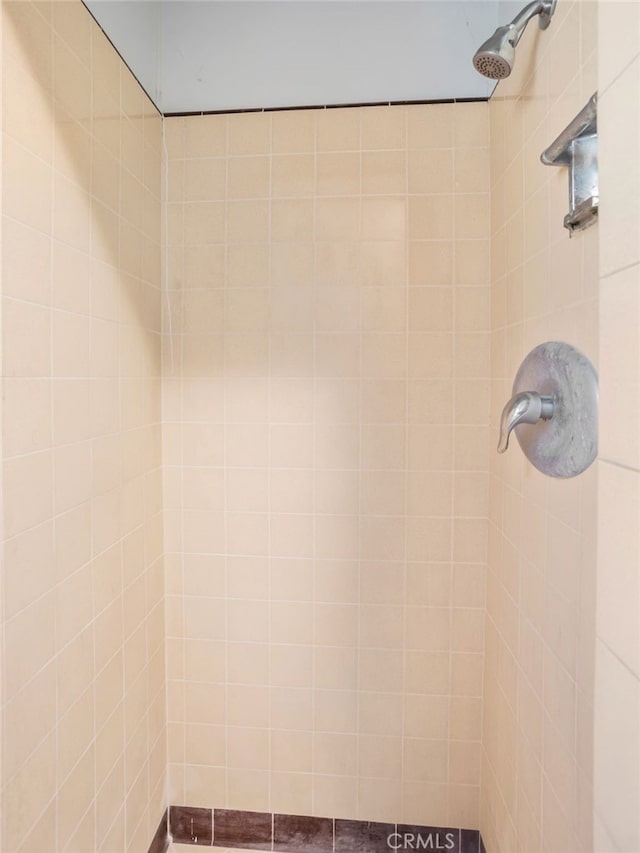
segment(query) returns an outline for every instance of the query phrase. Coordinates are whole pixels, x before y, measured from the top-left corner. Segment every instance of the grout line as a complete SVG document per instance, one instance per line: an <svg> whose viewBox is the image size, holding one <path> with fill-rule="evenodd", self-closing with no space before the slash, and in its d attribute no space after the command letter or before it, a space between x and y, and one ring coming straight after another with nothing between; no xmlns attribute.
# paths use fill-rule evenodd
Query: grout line
<svg viewBox="0 0 640 853"><path fill-rule="evenodd" d="M54 731L55 745L55 798L54 813L55 837L53 841L55 851L58 851L59 825L59 799L58 794L60 787L58 775L59 769L59 733L60 711L60 696L58 672L59 663L57 611L54 618L54 646L52 658L55 674L55 727ZM54 134L52 134L50 146L51 170L51 215L49 255L49 299L53 303L54 279L54 252L53 227L55 211L55 173L54 168L56 148ZM51 438L52 446L55 446L55 385L53 379L53 311L49 317L49 351ZM55 473L54 454L52 450L50 466L51 486L55 491ZM50 107L53 102L53 91L55 91L55 63L52 65L52 92L50 98ZM55 48L54 29L50 27L50 45L53 57ZM52 535L55 550L56 536L56 516L52 520ZM58 585L58 573L56 568L56 581L47 594L53 594ZM90 541L90 555L93 548L93 533L91 524ZM53 511L53 499L49 505Z"/></svg>
<svg viewBox="0 0 640 853"><path fill-rule="evenodd" d="M313 399L312 405L311 454L311 481L313 517L312 528L311 597L312 601L311 608L311 708L312 722L311 745L311 815L316 813L316 788L315 781L317 762L316 714L317 708L316 700L317 684L316 659L316 637L317 631L316 612L317 528L317 484L318 480L316 462L317 440L317 367L318 363L316 310L312 315L312 369L313 373L312 386ZM314 115L313 124L313 200L312 221L313 231L311 292L314 305L317 298L317 191L318 160L317 143L317 121ZM275 845L275 834L272 841Z"/></svg>
<svg viewBox="0 0 640 853"><path fill-rule="evenodd" d="M605 457L601 457L599 461L603 464L607 465L636 474L640 473L640 469L631 465L627 464Z"/></svg>
<svg viewBox="0 0 640 853"><path fill-rule="evenodd" d="M632 65L640 60L640 53L637 52L610 80L603 89L599 90L598 95L598 100L601 101L618 81L623 77L626 72L630 69Z"/></svg>
<svg viewBox="0 0 640 853"><path fill-rule="evenodd" d="M456 455L456 431L457 421L456 400L457 374L455 352L457 316L457 299L458 293L455 242L451 263L452 285L452 303L450 321L451 334L449 344L450 348L452 397L450 413L451 419L450 435L451 441L451 471L448 478L451 490L450 507L451 525L449 535L448 641L448 678L447 701L446 742L447 768L446 782L447 790L445 813L447 821L451 804L451 720L453 665L453 590L455 537L455 475L457 462ZM456 218L457 196L456 192L457 162L455 141L456 133L456 120L458 111L454 107L453 126L453 158L451 196L452 200L451 223L452 240L456 235Z"/></svg>
<svg viewBox="0 0 640 853"><path fill-rule="evenodd" d="M230 652L229 635L229 600L228 596L229 584L228 521L229 466L228 462L227 423L227 385L225 368L222 380L222 417L223 421L222 436L222 460L224 468L223 493L224 493L223 530L224 542L223 547L225 595L224 613L225 665L225 680L229 681ZM224 132L225 144L224 228L224 284L226 285L228 266L229 179L229 123L225 122ZM230 806L230 778L229 757L230 753L229 736L229 692L227 686L224 686L224 725L225 733L224 738L225 760L224 778L225 788L225 808ZM226 291L223 295L222 313L225 326L226 304ZM223 364L226 369L226 354L223 347ZM184 374L182 361L181 363L181 388ZM181 410L181 417L184 422L184 410ZM186 146L182 153L186 155ZM184 509L181 514L184 519ZM184 540L181 547L184 549ZM184 635L184 625L182 630ZM185 172L183 182L186 176Z"/></svg>
<svg viewBox="0 0 640 853"><path fill-rule="evenodd" d="M356 717L354 726L356 755L355 772L356 784L355 807L355 816L359 818L362 806L361 799L361 759L363 739L361 728L361 660L360 638L362 631L362 609L357 605L356 618L357 643L355 658L356 671L355 690ZM364 335L363 310L363 297L362 288L358 286L358 370L359 374L358 387L358 450L357 471L362 471L362 454L363 432L362 416L364 393L362 376ZM362 579L363 563L361 551L362 495L362 475L358 479L357 510L358 529L357 570L357 603L362 600ZM358 116L358 164L359 236L362 234L363 146L362 117ZM361 276L361 267L358 272Z"/></svg>
<svg viewBox="0 0 640 853"><path fill-rule="evenodd" d="M404 417L404 549L402 564L402 592L403 614L402 658L401 754L400 759L400 813L403 817L407 814L404 794L406 778L405 753L407 742L407 637L408 631L407 618L409 518L408 514L409 494L409 475L410 405L409 401L410 389L410 336L409 331L411 327L410 316L410 240L405 238L404 255L405 326L404 331L405 340L404 347L404 390L405 394ZM405 137L405 162L404 179L405 201L405 226L408 234L410 230L409 187L409 120L408 111L405 111L404 131Z"/></svg>
<svg viewBox="0 0 640 853"><path fill-rule="evenodd" d="M599 634L596 639L615 659L620 666L624 668L628 675L629 675L633 678L635 682L640 682L640 675L637 670L632 669L629 665L609 643L602 638Z"/></svg>
<svg viewBox="0 0 640 853"><path fill-rule="evenodd" d="M165 319L163 315L161 301L160 324L160 418L161 485L163 498L160 510L162 518L162 554L163 568L162 573L163 593L162 610L164 625L164 635L162 645L162 652L164 656L164 737L165 746L164 803L166 810L167 834L170 838L169 817L170 786L169 773L170 737L169 712L169 695L170 673L168 650L167 609L168 566L166 556L169 552L166 539L164 503L166 474L167 470L166 459L166 434L162 426L166 411L165 381L166 339L168 333L170 351L171 375L174 375L173 345L172 336L172 322L165 333ZM161 189L161 202L163 209L161 229L161 256L165 264L160 268L161 284L165 283L166 293L166 310L171 318L171 297L169 291L169 266L168 209L169 159L166 138L166 123L162 118L162 158L161 167L164 180Z"/></svg>
<svg viewBox="0 0 640 853"><path fill-rule="evenodd" d="M181 722L181 751L175 764L179 767L180 782L183 800L186 799L187 776L186 763L186 734L188 722L186 711L187 704L186 647L184 640L184 626L186 622L184 590L185 586L184 535L184 512L179 512L180 551L178 557L180 584L180 614L181 620L180 653L183 682L181 686L180 702L182 719L176 722ZM175 374L171 377L178 385L178 410L180 461L181 472L184 464L184 390L182 382L182 374L184 347L184 339L181 334L178 356L179 380ZM184 320L184 253L181 253L181 286L177 291L180 320L180 330L182 331ZM184 479L182 475L178 478L178 491L181 508L184 504ZM181 208L180 213L180 246L184 245L184 216ZM180 200L184 201L184 174L181 173ZM181 153L184 145L185 130L183 126L182 130ZM167 251L170 258L169 232L167 233Z"/></svg>
<svg viewBox="0 0 640 853"><path fill-rule="evenodd" d="M268 776L267 799L268 805L273 814L274 810L273 783L273 632L272 613L272 522L273 518L271 508L272 468L271 463L272 450L271 431L272 392L271 371L273 355L271 329L270 324L267 330L267 355L266 442L267 465L266 482L267 540L266 544L267 562L267 629L268 703L267 712L268 742ZM267 256L268 270L267 277L268 311L271 311L273 255L273 121L269 121L268 206L267 238L268 242ZM272 826L271 848L273 846L273 824Z"/></svg>

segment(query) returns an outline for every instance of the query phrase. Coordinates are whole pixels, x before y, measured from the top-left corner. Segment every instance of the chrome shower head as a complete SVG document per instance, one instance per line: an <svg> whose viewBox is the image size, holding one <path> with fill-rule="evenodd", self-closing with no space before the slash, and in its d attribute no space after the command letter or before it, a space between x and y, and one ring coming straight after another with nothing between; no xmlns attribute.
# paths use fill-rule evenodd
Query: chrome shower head
<svg viewBox="0 0 640 853"><path fill-rule="evenodd" d="M539 15L539 27L544 30L548 27L556 5L557 0L535 0L522 10L510 24L498 28L492 36L482 44L473 57L473 63L477 71L486 77L497 80L503 79L510 75L515 61L515 49L528 23L534 16Z"/></svg>
<svg viewBox="0 0 640 853"><path fill-rule="evenodd" d="M511 25L498 28L492 36L478 49L473 58L473 63L477 71L486 77L497 80L507 77L511 72L515 57L515 49L518 39L518 31Z"/></svg>

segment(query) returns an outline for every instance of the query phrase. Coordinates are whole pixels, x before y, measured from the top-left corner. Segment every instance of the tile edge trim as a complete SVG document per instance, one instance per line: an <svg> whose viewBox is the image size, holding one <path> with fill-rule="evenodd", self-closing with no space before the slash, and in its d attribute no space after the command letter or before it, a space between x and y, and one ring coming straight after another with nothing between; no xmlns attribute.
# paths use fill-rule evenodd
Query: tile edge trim
<svg viewBox="0 0 640 853"><path fill-rule="evenodd" d="M485 103L489 101L489 97L475 97L473 98L452 98L372 102L358 102L339 104L318 104L266 107L228 108L216 110L188 111L168 111L162 114L164 118L172 118L217 115L233 115L237 114L287 112L313 110L317 111L362 108L427 105Z"/></svg>

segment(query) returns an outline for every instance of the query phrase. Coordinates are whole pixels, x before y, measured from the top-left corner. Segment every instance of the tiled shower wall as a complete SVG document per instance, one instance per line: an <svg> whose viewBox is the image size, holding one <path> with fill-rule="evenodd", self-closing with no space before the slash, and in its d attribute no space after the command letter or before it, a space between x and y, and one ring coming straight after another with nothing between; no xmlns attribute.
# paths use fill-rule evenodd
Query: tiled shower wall
<svg viewBox="0 0 640 853"><path fill-rule="evenodd" d="M166 123L169 161L169 292L164 314L164 469L167 582L170 802L202 806L476 827L479 803L482 670L488 486L489 345L489 257L488 106L483 103L170 118Z"/></svg>
<svg viewBox="0 0 640 853"><path fill-rule="evenodd" d="M8 851L146 851L165 806L166 755L160 425L160 203L161 123L158 115L80 2L36 3L23 1L2 3L3 138L2 253L3 422L2 685L2 849Z"/></svg>
<svg viewBox="0 0 640 853"><path fill-rule="evenodd" d="M637 806L640 798L640 399L640 162L640 7L636 3L602 2L599 8L599 162L602 199L600 285L601 402L599 484L597 637L596 658L594 791L596 850L620 851L640 849L640 817Z"/></svg>
<svg viewBox="0 0 640 853"><path fill-rule="evenodd" d="M592 851L593 684L594 680L596 520L596 465L568 482L545 477L528 464L516 442L503 457L492 452L485 663L481 833L489 851ZM568 208L567 170L542 166L539 156L597 90L597 8L592 2L561 2L547 32L531 25L520 43L514 74L499 85L490 103L492 202L492 443L496 440L500 411L511 395L512 381L524 356L536 345L546 340L563 340L576 346L598 366L598 226L570 238L561 221Z"/></svg>

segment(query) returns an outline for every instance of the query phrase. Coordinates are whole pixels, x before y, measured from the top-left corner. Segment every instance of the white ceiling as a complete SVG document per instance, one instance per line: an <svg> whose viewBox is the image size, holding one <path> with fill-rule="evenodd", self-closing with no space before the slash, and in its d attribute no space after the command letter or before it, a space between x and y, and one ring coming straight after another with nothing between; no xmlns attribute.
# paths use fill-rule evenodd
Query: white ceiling
<svg viewBox="0 0 640 853"><path fill-rule="evenodd" d="M85 0L86 4L162 113L489 97L495 85L478 74L471 64L473 53L498 25L499 0L259 0Z"/></svg>

